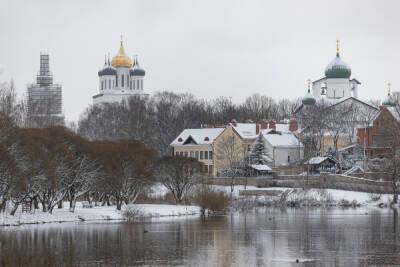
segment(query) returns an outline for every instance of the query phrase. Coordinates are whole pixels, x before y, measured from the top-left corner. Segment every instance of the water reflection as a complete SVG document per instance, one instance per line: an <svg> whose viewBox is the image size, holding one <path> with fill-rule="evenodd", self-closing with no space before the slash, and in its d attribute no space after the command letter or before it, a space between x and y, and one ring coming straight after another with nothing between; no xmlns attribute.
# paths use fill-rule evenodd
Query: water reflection
<svg viewBox="0 0 400 267"><path fill-rule="evenodd" d="M221 217L209 218L205 220L198 218L132 224L122 223L102 223L54 224L5 228L0 229L0 266L69 266L73 265L94 266L184 265L189 266L297 266L295 259L301 260L300 266L351 266L400 264L400 251L398 212L391 210L369 210L367 215L365 210L319 210L291 209L287 210L265 209L257 209L252 211L236 213Z"/></svg>

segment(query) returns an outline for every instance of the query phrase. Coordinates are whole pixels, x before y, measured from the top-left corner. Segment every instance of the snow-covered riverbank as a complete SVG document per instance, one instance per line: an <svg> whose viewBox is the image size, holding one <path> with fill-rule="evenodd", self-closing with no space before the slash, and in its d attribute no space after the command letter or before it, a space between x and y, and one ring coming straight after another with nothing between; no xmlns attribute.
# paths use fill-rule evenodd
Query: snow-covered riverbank
<svg viewBox="0 0 400 267"><path fill-rule="evenodd" d="M360 192L331 189L322 189L282 188L278 187L260 188L253 186L247 186L246 189L241 185L234 187L233 196L235 199L244 198L250 198L257 199L258 202L263 203L271 203L276 200L279 200L287 202L300 202L309 201L315 204L326 204L341 205L341 203L354 203L361 206L370 206L370 207L382 205L382 204L386 206L392 201L394 195L388 194L375 194ZM248 196L241 196L240 192L245 190L252 191L269 191L282 192L274 196L270 195ZM223 191L230 195L230 186L213 186L215 189ZM281 195L285 194L285 196Z"/></svg>
<svg viewBox="0 0 400 267"><path fill-rule="evenodd" d="M121 211L117 211L115 206L103 207L83 208L81 203L78 203L74 213L69 212L67 205L61 209L54 209L53 214L51 214L37 210L33 213L23 213L19 209L14 216L4 213L0 214L0 226L28 224L53 223L88 221L97 221L120 220L124 220ZM195 215L200 213L200 208L195 206L173 205L149 204L136 204L132 207L139 210L142 217L147 218L154 218L172 216L178 216Z"/></svg>

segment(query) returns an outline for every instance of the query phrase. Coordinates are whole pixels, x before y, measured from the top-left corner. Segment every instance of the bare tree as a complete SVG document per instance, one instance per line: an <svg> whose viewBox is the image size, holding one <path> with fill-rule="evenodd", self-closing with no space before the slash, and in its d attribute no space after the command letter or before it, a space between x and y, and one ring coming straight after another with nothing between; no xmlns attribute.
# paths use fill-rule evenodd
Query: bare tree
<svg viewBox="0 0 400 267"><path fill-rule="evenodd" d="M155 169L155 175L158 181L160 181L172 194L175 200L179 203L187 197L188 193L190 193L193 186L199 183L201 179L201 173L203 169L203 164L196 160L198 159L176 156L165 156L160 159L157 163Z"/></svg>
<svg viewBox="0 0 400 267"><path fill-rule="evenodd" d="M239 170L239 166L242 166L241 162L244 157L244 153L240 139L237 135L233 130L227 132L227 130L231 128L227 128L226 132L216 143L215 147L215 151L216 158L220 163L223 169L224 174L230 178L230 186L231 192L230 190L231 201L233 198L233 194L235 183L235 178L237 177Z"/></svg>

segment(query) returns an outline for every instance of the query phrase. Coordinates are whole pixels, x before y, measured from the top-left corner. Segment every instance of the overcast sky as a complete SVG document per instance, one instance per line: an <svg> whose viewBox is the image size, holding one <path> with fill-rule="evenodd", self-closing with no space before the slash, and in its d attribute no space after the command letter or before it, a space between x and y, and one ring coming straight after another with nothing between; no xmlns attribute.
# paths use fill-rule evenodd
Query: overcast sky
<svg viewBox="0 0 400 267"><path fill-rule="evenodd" d="M130 57L138 53L140 64L146 69L145 90L150 93L163 90L170 90L178 93L187 92L203 98L214 98L218 96L230 96L236 102L240 102L253 93L260 93L277 99L302 97L306 90L306 78L314 80L322 77L325 67L335 56L336 39L340 38L342 59L350 65L353 77L362 82L359 94L362 99L376 99L385 97L387 81L391 81L393 90L400 90L400 1L369 1L365 0L353 1L346 0L326 1L321 0L283 1L250 0L242 1L229 0L225 1L205 0L198 1L182 0L111 1L91 0L82 1L74 0L63 1L49 0L22 1L18 0L0 0L0 81L14 80L20 96L26 92L26 84L34 82L39 66L39 55L42 51L50 53L50 66L56 82L61 83L63 88L64 111L68 120L77 120L86 107L92 103L92 96L98 93L98 70L104 65L104 54L116 55L122 33L126 50Z"/></svg>

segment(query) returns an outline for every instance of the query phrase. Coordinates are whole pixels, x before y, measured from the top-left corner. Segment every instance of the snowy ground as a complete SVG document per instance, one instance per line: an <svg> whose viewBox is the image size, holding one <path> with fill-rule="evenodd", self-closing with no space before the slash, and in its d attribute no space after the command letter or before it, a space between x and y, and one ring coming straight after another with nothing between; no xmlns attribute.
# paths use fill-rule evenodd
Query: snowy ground
<svg viewBox="0 0 400 267"><path fill-rule="evenodd" d="M123 220L121 213L121 211L117 211L115 206L105 207L83 208L81 203L78 203L74 213L69 212L67 202L64 209L54 209L53 214L51 214L37 210L33 214L27 213L23 213L19 209L14 216L4 213L0 214L0 225L12 225L29 224L65 222L86 221L115 220ZM140 210L141 214L145 217L152 218L157 217L176 216L195 215L200 213L200 208L195 206L173 205L145 204L136 204L132 206Z"/></svg>
<svg viewBox="0 0 400 267"><path fill-rule="evenodd" d="M298 188L296 194L289 194L289 201L295 198L302 197L307 198L311 198L322 201L328 198L333 202L338 202L342 200L346 200L350 202L354 200L362 205L377 205L380 203L388 203L392 200L393 196L390 194L381 194L379 201L372 201L372 197L378 195L369 193L342 190L330 189L312 189L303 191ZM153 195L159 197L163 197L168 191L162 184L156 184L152 189ZM288 190L293 191L293 188L273 187L261 188L254 186L247 186L246 190L280 190L284 191ZM212 187L217 190L223 191L230 195L230 186L223 186L213 185ZM238 199L240 190L245 190L243 185L234 186L233 197Z"/></svg>
<svg viewBox="0 0 400 267"><path fill-rule="evenodd" d="M393 195L389 194L381 194L379 201L373 201L372 198L378 195L369 193L342 190L330 189L313 189L305 190L297 189L296 192L291 188L282 188L278 187L264 188L260 188L253 186L247 186L246 190L280 190L284 191L289 190L289 194L288 199L290 201L300 197L307 198L312 198L318 200L324 201L328 198L333 202L338 202L342 200L346 200L350 202L354 201L354 200L362 205L377 205L380 203L389 203L392 199ZM239 191L244 190L244 186L234 186L233 196L236 198L239 197ZM213 186L215 189L223 191L230 195L230 186Z"/></svg>

